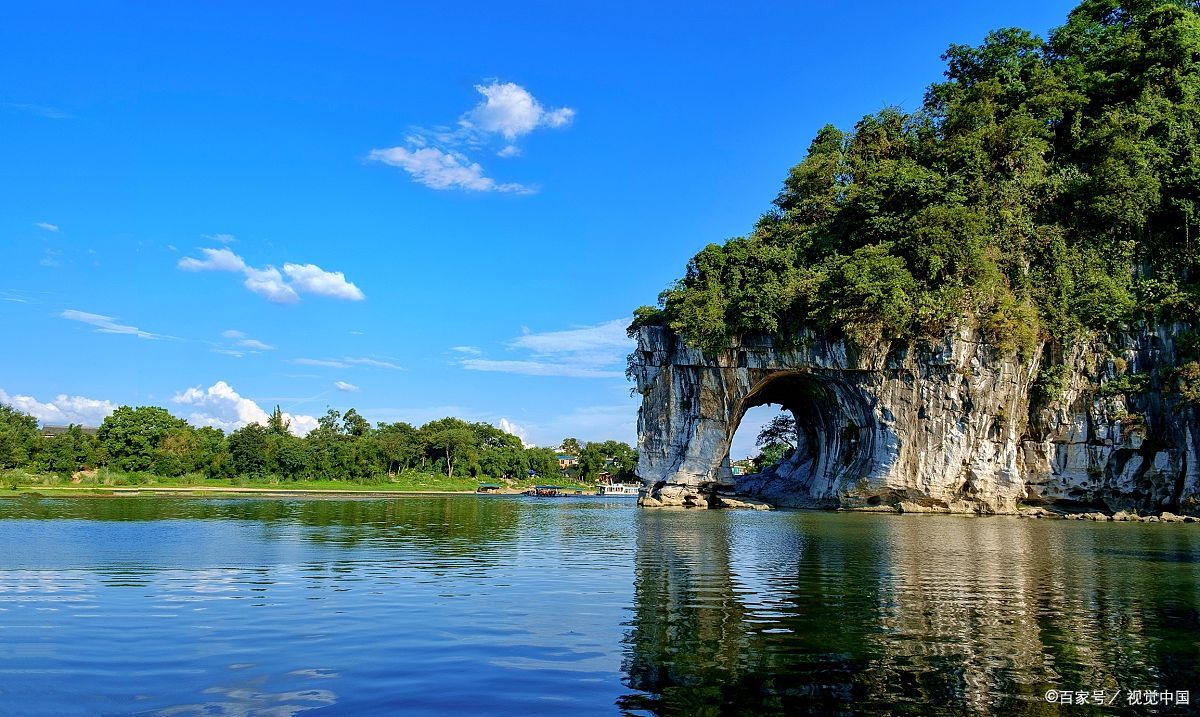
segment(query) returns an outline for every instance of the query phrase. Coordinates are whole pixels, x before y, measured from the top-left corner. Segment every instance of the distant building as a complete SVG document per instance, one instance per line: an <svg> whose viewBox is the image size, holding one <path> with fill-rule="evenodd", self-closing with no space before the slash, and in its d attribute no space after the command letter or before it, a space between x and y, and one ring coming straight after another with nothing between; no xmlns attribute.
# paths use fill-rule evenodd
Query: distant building
<svg viewBox="0 0 1200 717"><path fill-rule="evenodd" d="M49 438L68 433L70 426L52 425L45 425L42 429L42 436ZM80 426L81 432L87 435L95 436L99 429L95 427Z"/></svg>
<svg viewBox="0 0 1200 717"><path fill-rule="evenodd" d="M476 492L478 493L485 494L500 493L502 488L501 484L491 483L480 483Z"/></svg>
<svg viewBox="0 0 1200 717"><path fill-rule="evenodd" d="M752 459L745 459L743 460L733 461L731 464L731 471L733 476L741 476L751 474L755 472L755 467Z"/></svg>
<svg viewBox="0 0 1200 717"><path fill-rule="evenodd" d="M577 456L566 454L558 454L557 457L560 468L564 470L571 467L578 465L579 461Z"/></svg>

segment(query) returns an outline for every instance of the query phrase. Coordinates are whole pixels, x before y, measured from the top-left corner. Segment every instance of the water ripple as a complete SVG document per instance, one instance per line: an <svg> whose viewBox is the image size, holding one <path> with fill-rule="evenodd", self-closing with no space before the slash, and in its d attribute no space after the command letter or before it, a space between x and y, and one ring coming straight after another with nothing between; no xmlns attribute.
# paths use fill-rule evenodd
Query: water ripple
<svg viewBox="0 0 1200 717"><path fill-rule="evenodd" d="M922 516L637 511L629 501L449 498L321 500L126 499L0 501L0 539L11 548L0 556L0 713L31 715L135 714L160 715L437 714L854 714L1008 714L1043 709L1045 689L1191 689L1200 699L1200 532L1192 526L1095 524Z"/></svg>

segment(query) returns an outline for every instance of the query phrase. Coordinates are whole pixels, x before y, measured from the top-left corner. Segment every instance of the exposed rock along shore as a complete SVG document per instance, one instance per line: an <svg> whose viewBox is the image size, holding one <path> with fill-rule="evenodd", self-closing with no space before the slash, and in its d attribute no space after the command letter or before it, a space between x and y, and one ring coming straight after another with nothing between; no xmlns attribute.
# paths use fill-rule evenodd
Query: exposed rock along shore
<svg viewBox="0 0 1200 717"><path fill-rule="evenodd" d="M1162 326L1080 343L1062 360L1067 368L1057 395L1033 400L1034 383L1044 359L1040 351L1026 360L999 355L966 328L934 344L883 344L862 349L811 335L800 335L794 346L781 346L769 337L746 338L713 357L685 345L666 328L650 326L639 329L630 369L640 393L638 473L644 483L642 506L707 507L746 499L784 507L1019 515L1022 505L1052 506L1056 511L1182 515L1200 513L1197 408L1178 394L1146 384L1135 393L1118 390L1132 383L1124 375L1152 376L1176 365L1175 337L1184 326ZM797 417L797 447L782 463L763 473L733 479L728 451L739 422L749 408L768 403L783 405Z"/></svg>

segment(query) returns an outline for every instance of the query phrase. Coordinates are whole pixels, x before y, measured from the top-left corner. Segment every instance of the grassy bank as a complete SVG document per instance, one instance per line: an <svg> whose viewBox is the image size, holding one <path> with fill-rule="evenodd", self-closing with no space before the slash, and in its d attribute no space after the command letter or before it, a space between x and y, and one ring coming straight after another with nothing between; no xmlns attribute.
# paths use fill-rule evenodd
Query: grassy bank
<svg viewBox="0 0 1200 717"><path fill-rule="evenodd" d="M0 496L34 492L49 494L108 493L114 490L136 488L144 490L166 489L170 492L181 489L228 491L237 489L264 490L359 492L367 493L392 492L400 493L425 492L474 492L481 482L494 482L490 479L462 478L414 471L364 480L289 480L276 477L241 477L230 479L210 479L198 474L168 477L145 473L132 473L103 468L69 477L20 469L0 471ZM551 481L567 490L594 491L593 487L561 481ZM533 485L534 481L519 481L511 484L511 489L519 491Z"/></svg>

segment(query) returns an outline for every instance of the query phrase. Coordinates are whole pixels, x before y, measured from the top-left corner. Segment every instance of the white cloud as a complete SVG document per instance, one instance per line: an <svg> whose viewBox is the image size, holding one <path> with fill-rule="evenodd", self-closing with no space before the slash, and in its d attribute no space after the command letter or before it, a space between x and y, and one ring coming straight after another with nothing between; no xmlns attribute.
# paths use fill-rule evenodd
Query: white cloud
<svg viewBox="0 0 1200 717"><path fill-rule="evenodd" d="M234 235L226 233L218 233L220 234L208 235L202 235L202 238L224 244L232 243L236 241L236 237Z"/></svg>
<svg viewBox="0 0 1200 717"><path fill-rule="evenodd" d="M230 340L234 343L224 346L220 346L213 349L215 352L239 358L243 357L246 352L256 353L262 351L275 350L276 347L260 340L248 336L245 332L234 329L228 329L221 333L222 338Z"/></svg>
<svg viewBox="0 0 1200 717"><path fill-rule="evenodd" d="M338 391L345 392L359 392L360 388L353 384L339 380L334 382L334 386Z"/></svg>
<svg viewBox="0 0 1200 717"><path fill-rule="evenodd" d="M276 347L265 343L256 339L246 338L238 341L237 345L243 348L260 351L274 350Z"/></svg>
<svg viewBox="0 0 1200 717"><path fill-rule="evenodd" d="M291 360L292 364L336 368L346 368L347 366L344 362L333 360L305 358L297 358Z"/></svg>
<svg viewBox="0 0 1200 717"><path fill-rule="evenodd" d="M626 320L618 319L596 325L566 330L538 333L527 332L507 344L510 349L528 352L529 356L518 359L489 359L478 355L460 360L460 365L468 370L511 373L524 375L587 378L615 378L624 376L624 359L633 346L625 331Z"/></svg>
<svg viewBox="0 0 1200 717"><path fill-rule="evenodd" d="M239 394L225 381L218 381L206 389L199 387L189 388L175 395L172 402L192 407L194 411L188 416L188 421L197 426L212 426L228 431L235 430L251 423L267 424L270 415L254 401ZM303 436L318 425L315 417L304 415L293 415L285 412L282 417L290 423L290 431L296 435Z"/></svg>
<svg viewBox="0 0 1200 717"><path fill-rule="evenodd" d="M49 232L56 233L60 232L60 228L58 225L47 222L35 222L33 226L37 227Z"/></svg>
<svg viewBox="0 0 1200 717"><path fill-rule="evenodd" d="M284 416L290 421L289 430L295 435L302 436L306 435L319 426L319 422L317 418L309 415L293 415L285 413Z"/></svg>
<svg viewBox="0 0 1200 717"><path fill-rule="evenodd" d="M406 137L404 146L371 150L366 158L404 169L417 182L431 188L441 190L457 189L480 192L534 193L537 188L524 184L498 181L488 175L481 165L467 156L466 152L485 148L501 140L504 146L496 151L497 156L508 158L519 156L522 151L515 141L541 127L563 127L572 121L575 111L569 108L546 109L528 90L514 83L493 82L474 86L484 99L458 119L457 128L416 128Z"/></svg>
<svg viewBox="0 0 1200 717"><path fill-rule="evenodd" d="M347 357L342 359L346 363L352 365L360 365L393 370L402 370L402 367L392 362L366 357L357 358L351 357Z"/></svg>
<svg viewBox="0 0 1200 717"><path fill-rule="evenodd" d="M546 113L543 119L543 124L550 127L557 128L568 125L574 119L575 112L572 108L559 108Z"/></svg>
<svg viewBox="0 0 1200 717"><path fill-rule="evenodd" d="M49 402L40 402L36 398L25 395L11 395L0 388L0 403L8 404L19 410L34 416L44 425L57 425L76 424L93 427L98 426L103 419L116 410L117 405L109 401L60 394Z"/></svg>
<svg viewBox="0 0 1200 717"><path fill-rule="evenodd" d="M523 446L528 447L532 445L529 441L528 436L528 430L522 426L503 417L498 422L497 427L504 432L517 436L521 441Z"/></svg>
<svg viewBox="0 0 1200 717"><path fill-rule="evenodd" d="M181 258L177 264L179 268L188 271L214 271L243 272L247 270L247 266L242 258L227 248L205 248L200 250L206 258L200 259L189 257Z"/></svg>
<svg viewBox="0 0 1200 717"><path fill-rule="evenodd" d="M345 276L342 272L332 272L324 270L314 264L301 264L284 263L283 272L291 279L295 287L304 292L336 298L358 301L365 298L363 292L353 283L346 281Z"/></svg>
<svg viewBox="0 0 1200 717"><path fill-rule="evenodd" d="M466 345L462 346L457 346L451 347L451 350L460 353L471 355L481 355L482 351L479 347L473 346Z"/></svg>
<svg viewBox="0 0 1200 717"><path fill-rule="evenodd" d="M53 268L60 266L63 253L61 250L50 248L46 248L43 253L43 258L38 262L41 266Z"/></svg>
<svg viewBox="0 0 1200 717"><path fill-rule="evenodd" d="M402 370L401 366L391 362L367 357L345 357L338 359L295 358L290 361L295 364L333 368L345 368L356 365L395 370Z"/></svg>
<svg viewBox="0 0 1200 717"><path fill-rule="evenodd" d="M357 286L346 280L344 273L326 271L313 264L285 263L283 273L270 264L260 268L248 265L242 257L227 248L201 248L203 258L183 257L177 263L178 268L187 271L219 271L240 273L245 276L244 286L249 290L275 303L289 304L298 302L300 292L348 300L361 300L366 297ZM284 279L285 272L292 283Z"/></svg>
<svg viewBox="0 0 1200 717"><path fill-rule="evenodd" d="M487 85L476 85L475 89L486 98L469 112L461 121L486 132L500 134L509 142L542 126L559 127L569 124L574 115L574 110L566 107L548 111L524 88L514 83L493 82Z"/></svg>
<svg viewBox="0 0 1200 717"><path fill-rule="evenodd" d="M434 189L463 189L468 191L530 193L534 189L518 183L500 183L490 177L485 176L483 168L459 152L448 152L430 147L411 149L400 147L374 149L368 155L368 159L405 169L419 183Z"/></svg>
<svg viewBox="0 0 1200 717"><path fill-rule="evenodd" d="M133 335L143 339L159 339L168 337L140 330L136 327L117 323L113 317L70 309L59 313L60 317L69 320L84 323L95 327L98 332L117 334Z"/></svg>
<svg viewBox="0 0 1200 717"><path fill-rule="evenodd" d="M463 359L460 364L466 369L476 371L509 373L536 376L552 376L582 378L613 378L622 376L623 372L619 370L611 370L572 365L567 363L557 363L544 361L516 360Z"/></svg>
<svg viewBox="0 0 1200 717"><path fill-rule="evenodd" d="M299 297L296 291L284 281L280 272L272 266L261 269L247 268L244 286L252 292L260 295L274 303L289 304L299 302Z"/></svg>
<svg viewBox="0 0 1200 717"><path fill-rule="evenodd" d="M540 333L527 332L509 344L514 347L528 349L539 354L551 354L569 352L612 352L619 351L627 353L633 342L628 336L626 330L628 321L624 319L617 319L600 324L574 329Z"/></svg>

